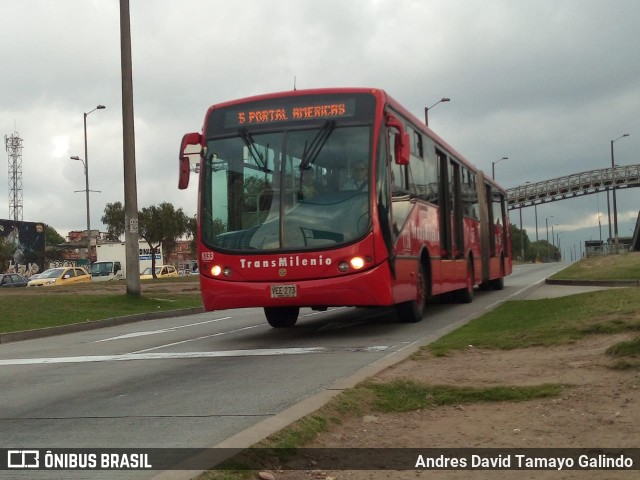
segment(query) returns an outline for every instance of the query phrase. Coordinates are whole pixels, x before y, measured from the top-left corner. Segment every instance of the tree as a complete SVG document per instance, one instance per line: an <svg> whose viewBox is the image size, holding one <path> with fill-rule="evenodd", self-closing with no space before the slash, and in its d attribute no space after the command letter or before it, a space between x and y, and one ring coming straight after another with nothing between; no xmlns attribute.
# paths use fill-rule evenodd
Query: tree
<svg viewBox="0 0 640 480"><path fill-rule="evenodd" d="M527 234L526 229L519 229L515 224L510 224L510 231L512 250L512 257L517 258L525 262L529 248L530 241ZM521 258L522 256L522 252L525 252L525 258Z"/></svg>
<svg viewBox="0 0 640 480"><path fill-rule="evenodd" d="M105 207L104 214L101 219L102 223L106 225L108 234L115 239L119 240L121 236L125 233L125 212L121 202L116 202L112 204L108 203Z"/></svg>
<svg viewBox="0 0 640 480"><path fill-rule="evenodd" d="M45 245L50 246L56 246L65 243L65 238L60 235L54 228L50 226L45 224Z"/></svg>
<svg viewBox="0 0 640 480"><path fill-rule="evenodd" d="M156 279L155 266L155 258L161 245L164 245L165 255L175 250L177 240L194 229L195 221L186 216L181 208L176 210L172 204L164 202L159 205L144 208L138 212L138 229L139 237L145 240L150 246L152 257L152 274ZM118 238L124 233L125 221L124 209L121 202L116 202L105 207L105 213L101 219L107 227L109 233Z"/></svg>
<svg viewBox="0 0 640 480"><path fill-rule="evenodd" d="M153 277L156 278L155 267L155 257L161 244L164 245L165 253L169 253L175 250L177 240L187 232L189 224L189 219L184 213L181 207L176 211L172 204L164 202L157 206L153 206L142 209L139 213L138 217L140 237L147 241L151 250L152 258L152 265Z"/></svg>
<svg viewBox="0 0 640 480"><path fill-rule="evenodd" d="M59 260L63 259L64 255L63 254L64 248L59 246L65 243L65 238L58 233L54 228L46 224L45 225L44 229L45 235L45 256L50 260ZM46 264L46 260L44 258L38 263L45 262Z"/></svg>

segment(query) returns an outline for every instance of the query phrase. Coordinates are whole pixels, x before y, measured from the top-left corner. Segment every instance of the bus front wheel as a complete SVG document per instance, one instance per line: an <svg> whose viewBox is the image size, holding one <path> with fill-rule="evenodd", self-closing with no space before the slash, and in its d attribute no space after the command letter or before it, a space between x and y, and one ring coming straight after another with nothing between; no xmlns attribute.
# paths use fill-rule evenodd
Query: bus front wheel
<svg viewBox="0 0 640 480"><path fill-rule="evenodd" d="M287 328L292 327L296 324L299 313L299 307L264 307L265 316L270 326L274 328Z"/></svg>

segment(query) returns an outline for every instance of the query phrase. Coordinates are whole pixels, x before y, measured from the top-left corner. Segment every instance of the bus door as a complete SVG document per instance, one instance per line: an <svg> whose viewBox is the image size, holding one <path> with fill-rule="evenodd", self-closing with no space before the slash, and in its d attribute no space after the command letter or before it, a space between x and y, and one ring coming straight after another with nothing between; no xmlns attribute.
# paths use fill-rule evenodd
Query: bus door
<svg viewBox="0 0 640 480"><path fill-rule="evenodd" d="M493 212L490 203L491 203L490 196L491 190L485 182L484 172L478 170L476 184L478 200L480 227L480 243L482 263L482 279L485 284L490 280L490 258L495 250L493 234Z"/></svg>
<svg viewBox="0 0 640 480"><path fill-rule="evenodd" d="M449 178L449 196L451 217L452 237L452 254L454 258L465 258L464 238L463 215L461 175L460 164L449 158L449 170L448 174Z"/></svg>
<svg viewBox="0 0 640 480"><path fill-rule="evenodd" d="M489 242L490 257L496 257L496 241L494 228L494 224L496 220L495 216L495 212L493 199L493 192L492 187L488 184L485 185L486 194L486 198L488 209L488 220Z"/></svg>
<svg viewBox="0 0 640 480"><path fill-rule="evenodd" d="M499 190L494 188L492 191L492 204L494 228L496 232L494 242L494 256L497 256L497 251L498 249L496 245L498 238L500 239L500 244L506 256L508 241L507 237L508 235L508 224L506 212L506 202L503 194Z"/></svg>
<svg viewBox="0 0 640 480"><path fill-rule="evenodd" d="M436 150L437 164L438 171L439 195L438 203L440 206L439 224L441 253L442 258L453 258L452 234L450 197L449 186L449 172L447 155L439 150Z"/></svg>

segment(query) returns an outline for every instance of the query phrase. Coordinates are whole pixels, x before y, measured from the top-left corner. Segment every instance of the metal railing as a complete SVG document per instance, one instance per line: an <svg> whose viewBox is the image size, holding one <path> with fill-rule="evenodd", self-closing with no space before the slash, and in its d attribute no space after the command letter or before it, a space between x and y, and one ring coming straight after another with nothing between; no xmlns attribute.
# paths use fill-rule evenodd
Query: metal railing
<svg viewBox="0 0 640 480"><path fill-rule="evenodd" d="M525 207L606 191L613 188L620 189L640 186L640 164L587 171L535 183L528 183L507 190L508 208L512 210Z"/></svg>

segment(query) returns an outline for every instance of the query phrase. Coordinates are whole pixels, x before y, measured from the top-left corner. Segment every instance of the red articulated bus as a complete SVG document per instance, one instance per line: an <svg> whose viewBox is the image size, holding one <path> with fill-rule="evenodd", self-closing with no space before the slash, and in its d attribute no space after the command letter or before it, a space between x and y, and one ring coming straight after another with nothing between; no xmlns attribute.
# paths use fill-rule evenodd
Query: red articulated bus
<svg viewBox="0 0 640 480"><path fill-rule="evenodd" d="M297 322L300 306L321 310L334 306L394 306L401 322L421 321L428 298L449 293L456 301L471 302L476 284L482 289L503 289L503 278L512 271L506 192L382 90L358 88L300 90L252 97L210 106L201 132L184 135L179 154L179 189L188 187L192 153L199 154L198 255L201 289L205 310L261 306L271 327L291 327Z"/></svg>

